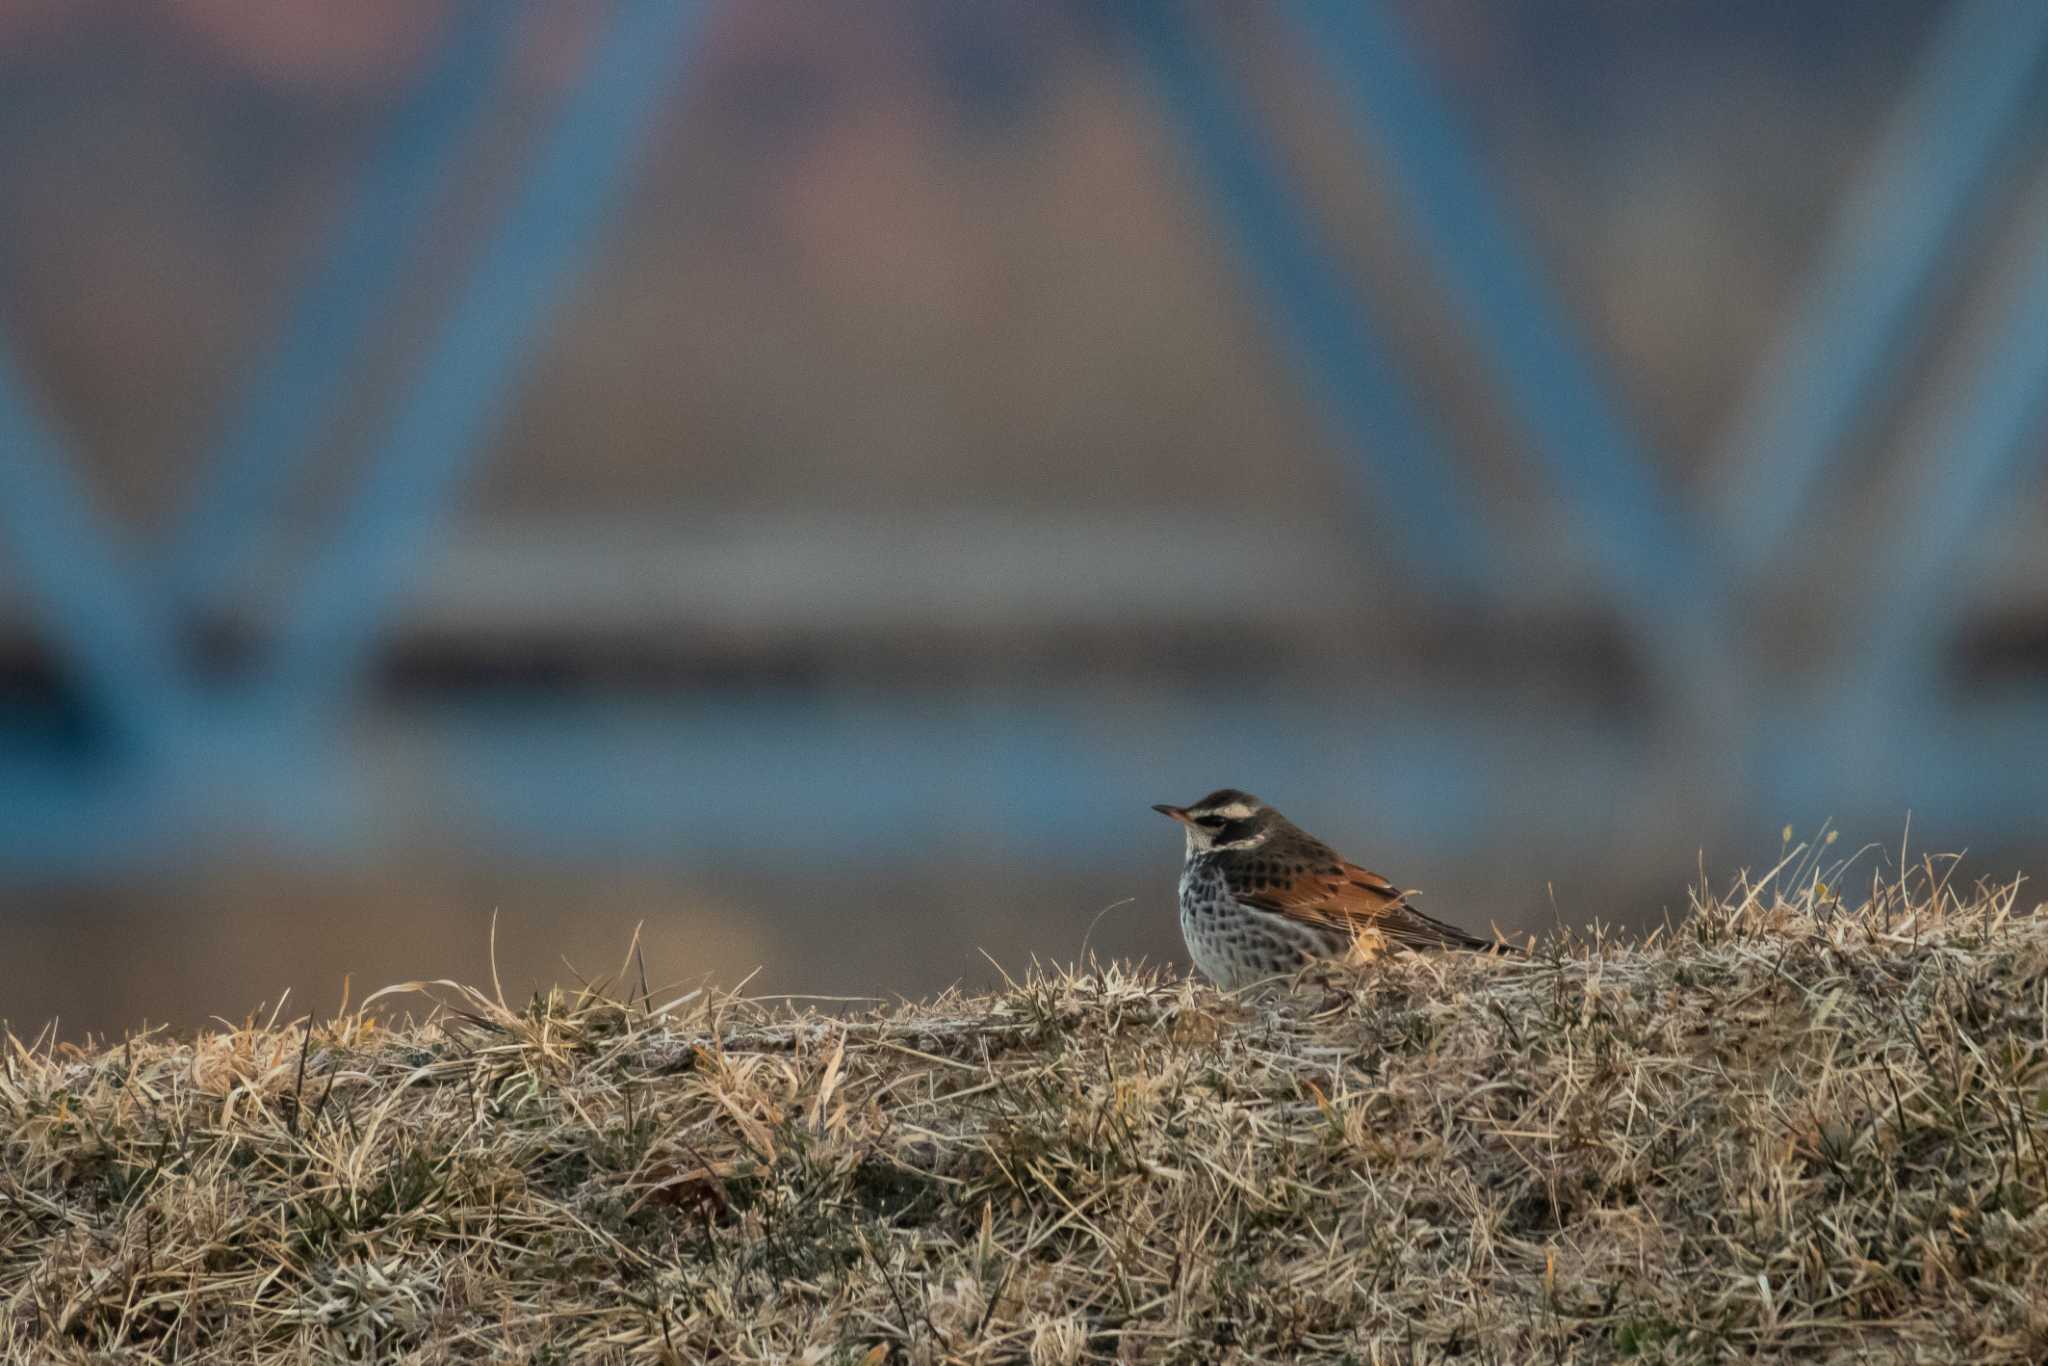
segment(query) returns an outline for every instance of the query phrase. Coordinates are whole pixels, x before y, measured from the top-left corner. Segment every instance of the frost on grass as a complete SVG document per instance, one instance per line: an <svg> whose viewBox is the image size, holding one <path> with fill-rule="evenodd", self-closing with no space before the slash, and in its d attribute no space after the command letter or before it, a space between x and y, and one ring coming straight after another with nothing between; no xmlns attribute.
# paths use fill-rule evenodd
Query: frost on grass
<svg viewBox="0 0 2048 1366"><path fill-rule="evenodd" d="M394 1023L362 1010L326 1022L78 1048L7 1036L0 1071L0 1354L17 1361L1412 1361L1700 1361L1755 1354L1897 1361L2034 1361L2048 1353L2048 934L2008 887L1955 895L1924 871L1850 906L1816 879L1697 899L1684 919L1641 944L1561 935L1526 959L1398 958L1249 999L1125 969L1037 973L990 995L959 995L859 1016L828 1016L706 991L662 1007L594 990L509 1007L497 995L442 984L428 1018Z"/></svg>

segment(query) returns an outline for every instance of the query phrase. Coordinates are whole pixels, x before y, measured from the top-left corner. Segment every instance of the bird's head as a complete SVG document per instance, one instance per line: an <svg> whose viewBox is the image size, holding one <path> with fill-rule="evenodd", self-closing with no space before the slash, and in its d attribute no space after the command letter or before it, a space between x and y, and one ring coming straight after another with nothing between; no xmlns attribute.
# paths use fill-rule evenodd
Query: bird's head
<svg viewBox="0 0 2048 1366"><path fill-rule="evenodd" d="M1154 809L1183 825L1186 831L1186 850L1189 856L1213 850L1253 848L1267 842L1281 816L1258 798L1235 789L1225 787L1186 807L1158 803Z"/></svg>

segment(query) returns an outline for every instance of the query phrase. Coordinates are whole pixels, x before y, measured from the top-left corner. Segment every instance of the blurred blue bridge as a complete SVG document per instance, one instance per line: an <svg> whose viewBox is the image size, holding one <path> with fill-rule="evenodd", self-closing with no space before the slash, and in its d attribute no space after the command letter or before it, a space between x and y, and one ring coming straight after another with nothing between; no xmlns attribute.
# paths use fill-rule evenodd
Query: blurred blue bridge
<svg viewBox="0 0 2048 1366"><path fill-rule="evenodd" d="M916 838L1113 852L1154 802L1226 780L1295 792L1304 811L1359 805L1404 839L1524 839L1589 853L1700 812L1767 852L1784 820L1895 833L1909 806L1978 844L2048 844L2048 690L1975 686L1951 665L1981 552L2038 482L2048 384L2048 242L2015 275L1996 322L1945 368L1899 483L1900 524L1871 544L1854 596L1815 613L1828 626L1784 668L1759 605L1799 569L1800 541L1835 476L1874 477L1854 456L1874 414L1891 404L1986 219L2006 209L2018 168L2041 153L2039 110L2048 86L2048 6L1965 0L1946 9L1874 159L1861 171L1783 336L1760 363L1701 498L1669 485L1412 41L1385 4L1284 0L1281 9L1400 206L1417 265L1454 310L1571 530L1564 571L1520 562L1487 514L1363 284L1322 230L1232 54L1197 10L1162 2L1103 10L1271 329L1348 464L1359 532L1392 549L1407 590L1482 624L1544 596L1617 621L1655 701L1615 734L1575 711L1514 712L1486 676L1415 689L1204 691L1110 706L1060 694L923 700L702 692L650 699L488 695L419 713L373 764L351 724L379 644L441 546L448 516L620 198L657 111L689 81L710 0L619 0L506 212L474 259L321 549L297 580L262 585L275 621L230 668L207 656L204 631L253 572L335 420L444 189L472 147L528 8L471 0L435 70L400 110L276 342L257 366L163 542L127 545L98 512L0 322L0 525L18 593L58 674L57 702L0 712L0 876L16 883L168 867L255 839L317 858L354 858L422 837L554 858L725 853L885 859ZM990 578L1035 583L1052 611L1099 612L1105 580L1166 595L1205 572L1165 528L1102 527L1062 548L963 525L868 563L882 590L971 621ZM761 611L835 590L829 528L796 528L750 579L745 548L650 544L617 575L666 576ZM2021 576L2048 567L2023 545Z"/></svg>

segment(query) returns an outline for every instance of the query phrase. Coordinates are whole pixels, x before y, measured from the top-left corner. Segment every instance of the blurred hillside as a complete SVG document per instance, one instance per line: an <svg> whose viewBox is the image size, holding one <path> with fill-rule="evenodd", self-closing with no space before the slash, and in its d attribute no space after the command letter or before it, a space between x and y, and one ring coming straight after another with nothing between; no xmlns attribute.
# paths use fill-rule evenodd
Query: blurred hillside
<svg viewBox="0 0 2048 1366"><path fill-rule="evenodd" d="M0 899L14 953L0 967L0 1016L93 1029L198 1016L254 981L330 999L341 981L476 972L494 909L508 985L607 966L642 919L657 977L765 973L757 988L833 992L920 991L1033 955L1070 959L1104 906L1091 948L1179 960L1170 908L1179 841L1144 805L1243 784L1471 925L1655 917L1697 870L1769 858L1780 824L1849 820L1848 839L1962 845L1997 872L2040 857L2038 786L2011 774L1995 829L1891 771L1825 771L1758 796L1725 734L1796 752L1804 724L1751 709L1854 671L1853 621L1894 538L1910 536L1930 430L2037 257L2048 208L2038 137L2011 150L1906 368L1773 574L1730 609L1755 678L1691 671L1727 731L1699 738L1550 480L1402 214L1382 149L1361 145L1299 34L1264 7L1196 6L1420 396L1456 451L1453 474L1509 572L1478 595L1451 593L1395 534L1413 516L1375 485L1308 397L1172 126L1105 9L1086 3L717 4L610 220L402 595L338 729L353 833L309 848L226 813L170 855L63 867L16 848ZM148 568L174 539L222 419L281 332L393 120L460 30L457 3L204 0L151 8L77 0L0 6L0 330L102 511ZM1457 3L1395 7L1678 503L1712 506L1725 490L1727 437L1945 15L1932 3ZM273 522L247 529L219 595L184 614L176 635L200 677L231 682L286 628L291 586L333 528L389 414L431 359L435 330L603 31L608 5L536 6L339 414ZM1942 679L1975 692L2035 699L2048 661L2038 480L1943 565ZM0 577L0 698L20 748L40 755L93 729L30 588ZM220 805L297 806L250 792L313 761L281 750Z"/></svg>

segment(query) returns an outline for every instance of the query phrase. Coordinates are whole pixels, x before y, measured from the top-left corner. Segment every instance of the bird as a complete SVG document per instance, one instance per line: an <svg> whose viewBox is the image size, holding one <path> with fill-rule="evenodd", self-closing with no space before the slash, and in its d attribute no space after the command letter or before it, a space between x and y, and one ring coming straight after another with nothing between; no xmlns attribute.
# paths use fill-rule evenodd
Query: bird
<svg viewBox="0 0 2048 1366"><path fill-rule="evenodd" d="M1350 862L1257 797L1225 787L1186 807L1160 803L1153 808L1185 827L1185 856L1178 887L1180 924L1191 959L1199 971L1226 990L1293 973L1318 961L1362 961L1391 948L1485 950L1506 947L1425 915L1410 906L1407 893L1382 876Z"/></svg>

